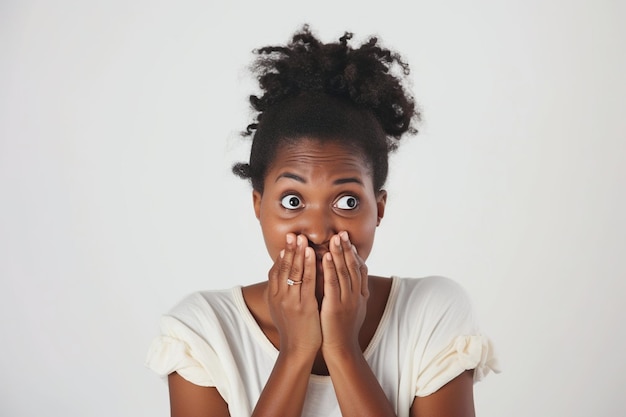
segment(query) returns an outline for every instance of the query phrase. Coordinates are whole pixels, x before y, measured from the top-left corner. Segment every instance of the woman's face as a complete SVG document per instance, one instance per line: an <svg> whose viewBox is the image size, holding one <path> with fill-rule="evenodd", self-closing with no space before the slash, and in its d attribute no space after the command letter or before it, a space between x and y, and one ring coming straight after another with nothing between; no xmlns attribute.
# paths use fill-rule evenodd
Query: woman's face
<svg viewBox="0 0 626 417"><path fill-rule="evenodd" d="M303 234L317 254L317 273L318 289L322 283L321 258L328 250L330 238L342 231L346 231L362 259L366 260L372 248L376 228L384 214L386 191L374 192L371 171L361 153L337 142L325 142L304 138L294 144L280 146L265 177L263 194L253 191L255 213L260 222L268 253L275 260L284 246L287 233Z"/></svg>

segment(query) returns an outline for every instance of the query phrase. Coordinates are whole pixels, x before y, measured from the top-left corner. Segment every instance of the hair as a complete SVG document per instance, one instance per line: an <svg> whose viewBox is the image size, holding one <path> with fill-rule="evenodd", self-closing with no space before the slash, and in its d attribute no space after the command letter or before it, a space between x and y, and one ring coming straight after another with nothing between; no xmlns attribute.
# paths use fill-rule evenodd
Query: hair
<svg viewBox="0 0 626 417"><path fill-rule="evenodd" d="M410 69L398 54L380 46L377 37L372 37L355 49L349 44L354 34L347 32L337 42L323 43L312 34L308 25L304 25L286 46L266 46L254 51L258 56L251 68L256 76L263 94L249 96L251 107L257 112L256 120L247 126L244 136L253 136L249 163L236 163L232 170L239 177L250 180L253 188L262 193L265 176L279 147L306 138L324 141L335 141L360 151L371 170L375 192L382 188L387 178L389 153L397 148L398 142L405 133L417 134L414 124L421 119L413 98L403 85Z"/></svg>

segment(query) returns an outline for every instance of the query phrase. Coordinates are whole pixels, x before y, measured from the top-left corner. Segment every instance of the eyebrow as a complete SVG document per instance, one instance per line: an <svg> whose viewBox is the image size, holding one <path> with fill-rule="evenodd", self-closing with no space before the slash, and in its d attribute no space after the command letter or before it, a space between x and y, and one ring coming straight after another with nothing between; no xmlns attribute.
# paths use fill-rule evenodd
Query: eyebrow
<svg viewBox="0 0 626 417"><path fill-rule="evenodd" d="M354 183L364 186L362 180L356 177L348 177L344 178L340 178L333 181L333 185L340 185L350 183ZM286 178L294 180L304 184L308 183L304 178L300 176L290 172L283 172L276 178L275 182L282 178Z"/></svg>

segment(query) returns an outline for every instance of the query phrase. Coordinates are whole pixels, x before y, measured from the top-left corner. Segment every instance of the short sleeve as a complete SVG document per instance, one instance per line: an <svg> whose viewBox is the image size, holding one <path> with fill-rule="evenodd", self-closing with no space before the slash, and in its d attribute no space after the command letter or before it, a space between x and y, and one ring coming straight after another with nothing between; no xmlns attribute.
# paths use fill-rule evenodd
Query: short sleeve
<svg viewBox="0 0 626 417"><path fill-rule="evenodd" d="M499 372L499 367L491 340L479 330L471 302L465 290L457 283L447 278L435 277L424 283L427 295L422 302L426 303L422 311L426 317L416 344L413 373L415 380L415 395L422 397L433 393L466 370L473 370L475 383L491 372Z"/></svg>
<svg viewBox="0 0 626 417"><path fill-rule="evenodd" d="M223 369L217 355L211 346L202 338L178 319L166 315L161 318L160 324L161 334L154 339L149 348L145 362L146 366L154 371L163 378L173 372L177 372L188 381L200 386L216 386L215 381L223 380ZM220 394L226 399L228 395L220 390Z"/></svg>

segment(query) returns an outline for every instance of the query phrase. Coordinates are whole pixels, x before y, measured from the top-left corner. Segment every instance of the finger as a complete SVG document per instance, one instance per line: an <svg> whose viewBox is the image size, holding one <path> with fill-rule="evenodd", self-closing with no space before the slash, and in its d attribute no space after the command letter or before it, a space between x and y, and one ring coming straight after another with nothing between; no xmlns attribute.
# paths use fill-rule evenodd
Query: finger
<svg viewBox="0 0 626 417"><path fill-rule="evenodd" d="M303 272L300 296L301 301L316 301L315 297L316 279L316 258L314 249L305 244L304 261L304 272Z"/></svg>
<svg viewBox="0 0 626 417"><path fill-rule="evenodd" d="M331 252L327 252L322 259L322 266L324 274L324 298L327 298L331 300L338 301L340 300L341 292L339 281L337 275L337 273Z"/></svg>
<svg viewBox="0 0 626 417"><path fill-rule="evenodd" d="M353 244L353 251L359 262L361 293L364 297L369 298L369 279L368 270L367 266L361 257L359 256L355 246Z"/></svg>
<svg viewBox="0 0 626 417"><path fill-rule="evenodd" d="M280 251L278 256L270 270L268 274L269 288L269 293L272 295L276 295L278 291L279 287L279 280L278 275L279 277L280 263L281 263L285 253L284 249Z"/></svg>
<svg viewBox="0 0 626 417"><path fill-rule="evenodd" d="M349 274L350 283L350 287L355 294L361 293L362 283L362 274L361 267L365 264L356 252L356 247L350 242L348 233L344 231L339 234L341 241L344 257L345 264Z"/></svg>
<svg viewBox="0 0 626 417"><path fill-rule="evenodd" d="M296 254L297 247L296 242L296 236L289 232L286 236L286 245L283 251L283 255L279 263L275 286L277 286L276 294L282 290L287 291L285 283L290 276Z"/></svg>
<svg viewBox="0 0 626 417"><path fill-rule="evenodd" d="M302 239L302 243L304 250L304 264L302 276L302 283L300 287L300 292L301 300L315 300L316 274L316 258L314 249L309 246L309 241L305 235L301 235Z"/></svg>
<svg viewBox="0 0 626 417"><path fill-rule="evenodd" d="M295 295L299 300L300 286L302 283L302 279L304 268L304 255L307 245L305 245L305 239L303 235L298 235L296 238L296 248L291 267L287 279L284 280L287 284L289 279L296 284L286 285L288 292Z"/></svg>
<svg viewBox="0 0 626 417"><path fill-rule="evenodd" d="M348 265L354 265L349 268L352 272L354 278L352 282L354 283L353 288L360 288L361 295L365 297L369 297L369 273L365 261L361 257L356 249L356 246L352 245L350 252L351 253L350 257L354 259L355 263L354 264L350 261L347 261Z"/></svg>
<svg viewBox="0 0 626 417"><path fill-rule="evenodd" d="M339 284L341 292L342 299L351 293L352 287L350 272L346 263L342 239L339 234L332 237L330 245L330 250L332 255ZM348 243L348 249L350 244Z"/></svg>

